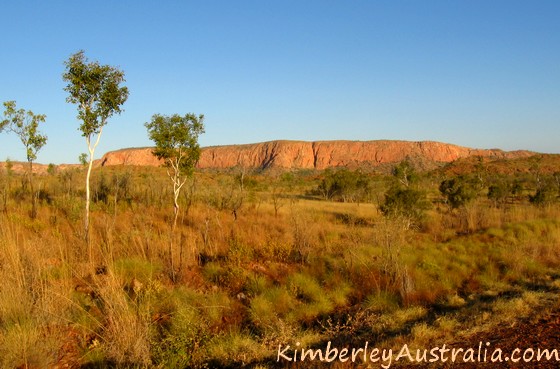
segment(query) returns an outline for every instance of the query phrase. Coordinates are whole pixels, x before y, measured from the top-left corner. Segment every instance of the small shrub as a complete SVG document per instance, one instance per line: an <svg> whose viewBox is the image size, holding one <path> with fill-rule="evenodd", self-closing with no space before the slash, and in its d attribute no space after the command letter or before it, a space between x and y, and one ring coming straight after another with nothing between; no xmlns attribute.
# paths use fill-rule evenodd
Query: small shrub
<svg viewBox="0 0 560 369"><path fill-rule="evenodd" d="M171 320L167 329L155 336L151 345L152 356L154 364L170 368L182 368L193 366L200 360L200 353L197 352L197 348L203 345L210 337L208 330L197 309L193 306L185 303L180 303L172 313Z"/></svg>
<svg viewBox="0 0 560 369"><path fill-rule="evenodd" d="M405 219L407 228L414 224L417 225L425 218L425 211L429 209L429 204L426 199L426 195L421 191L408 188L404 188L393 186L385 194L384 202L380 207L381 212L386 216Z"/></svg>
<svg viewBox="0 0 560 369"><path fill-rule="evenodd" d="M102 174L98 181L93 189L93 200L96 202L101 202L105 204L107 204L109 199L109 197L111 190L107 181L104 175Z"/></svg>
<svg viewBox="0 0 560 369"><path fill-rule="evenodd" d="M439 191L443 194L451 208L458 208L465 205L474 200L477 195L477 189L473 181L465 177L460 176L442 181L439 187Z"/></svg>
<svg viewBox="0 0 560 369"><path fill-rule="evenodd" d="M371 182L369 177L365 174L359 171L352 171L345 169L334 171L327 169L324 173L324 178L314 192L321 195L327 200L334 200L346 202L363 202L368 200L371 194Z"/></svg>
<svg viewBox="0 0 560 369"><path fill-rule="evenodd" d="M542 206L549 205L557 201L559 192L555 185L549 181L548 181L541 184L534 195L530 195L529 198L530 203L537 206Z"/></svg>

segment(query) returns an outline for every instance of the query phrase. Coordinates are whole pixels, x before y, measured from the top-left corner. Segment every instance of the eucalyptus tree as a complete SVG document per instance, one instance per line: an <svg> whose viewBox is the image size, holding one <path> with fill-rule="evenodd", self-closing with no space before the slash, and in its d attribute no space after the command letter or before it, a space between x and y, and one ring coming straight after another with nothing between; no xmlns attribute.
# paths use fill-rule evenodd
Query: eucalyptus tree
<svg viewBox="0 0 560 369"><path fill-rule="evenodd" d="M412 163L407 159L406 159L397 164L393 169L392 174L395 179L398 183L406 188L408 188L410 185L418 180L418 176Z"/></svg>
<svg viewBox="0 0 560 369"><path fill-rule="evenodd" d="M378 207L385 216L401 219L405 228L407 229L414 225L417 227L425 216L425 211L430 208L430 204L426 197L426 193L420 189L417 183L419 178L412 163L408 160L404 160L395 166L392 172L393 179L391 185L385 194L384 202Z"/></svg>
<svg viewBox="0 0 560 369"><path fill-rule="evenodd" d="M95 150L98 146L103 129L110 117L123 111L121 107L127 99L129 94L128 88L121 85L125 81L124 72L114 66L102 65L95 61L90 62L86 57L83 50L72 55L65 63L66 68L62 78L67 84L64 90L69 93L66 101L77 105L78 113L77 117L81 122L79 129L86 140L89 156L86 180L85 239L89 242L90 179Z"/></svg>
<svg viewBox="0 0 560 369"><path fill-rule="evenodd" d="M35 218L37 214L36 203L36 197L33 184L33 162L36 160L38 151L47 143L47 136L41 134L38 130L39 123L45 122L47 115L39 114L34 114L31 110L26 111L23 109L17 109L15 101L8 101L3 104L5 109L4 114L4 118L0 123L0 131L5 128L14 133L19 137L26 150L26 158L28 162L28 180L32 202L31 218Z"/></svg>
<svg viewBox="0 0 560 369"><path fill-rule="evenodd" d="M190 113L183 116L176 114L169 116L157 114L153 115L150 122L145 123L149 137L156 144L152 153L162 161L167 168L167 173L172 182L173 188L173 194L174 216L172 229L174 230L176 226L179 210L179 205L178 201L180 192L188 177L192 175L194 168L200 157L200 147L198 142L198 138L200 134L204 133L204 115L197 115Z"/></svg>

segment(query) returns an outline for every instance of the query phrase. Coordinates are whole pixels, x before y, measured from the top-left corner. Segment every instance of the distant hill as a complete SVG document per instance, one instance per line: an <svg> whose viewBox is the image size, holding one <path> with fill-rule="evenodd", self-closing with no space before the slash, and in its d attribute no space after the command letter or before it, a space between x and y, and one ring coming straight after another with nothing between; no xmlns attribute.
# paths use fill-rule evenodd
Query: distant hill
<svg viewBox="0 0 560 369"><path fill-rule="evenodd" d="M10 170L16 173L22 173L27 171L29 164L26 162L20 162L14 161L10 163ZM39 174L47 174L49 165L37 163L33 163L33 172ZM65 170L71 168L77 168L82 166L79 164L61 164L55 166L57 171ZM8 165L6 162L0 162L0 170L5 170Z"/></svg>
<svg viewBox="0 0 560 369"><path fill-rule="evenodd" d="M492 171L508 173L517 172L526 172L531 166L540 165L544 171L560 171L560 155L540 154L526 150L512 151L505 151L498 149L474 149L451 144L429 141L407 141L385 140L363 141L317 141L313 142L280 140L252 144L203 147L198 165L199 169L225 169L239 167L250 169L278 169L282 170L301 169L322 170L328 168L346 167L351 169L378 170L387 170L394 164L406 159L410 160L420 170L430 170L438 168L448 174L468 172L473 169L480 157L487 163L491 163ZM122 149L109 152L95 162L95 166L133 165L138 166L157 166L162 163L152 154L152 147ZM46 174L48 166L34 162L34 173ZM15 172L24 172L27 163L11 162L12 168ZM56 166L57 170L80 167L80 164L62 164ZM0 163L0 169L4 169L7 163Z"/></svg>
<svg viewBox="0 0 560 369"><path fill-rule="evenodd" d="M314 142L282 140L251 144L204 147L197 168L204 169L223 169L237 167L256 169L313 169L320 170L328 168L341 167L371 169L409 159L423 169L432 169L443 164L452 162L458 159L479 156L491 159L507 159L526 158L536 154L529 151L505 151L497 149L475 149L444 143L429 141L414 142L410 141L379 140L371 141L318 141ZM132 148L108 152L98 162L101 166L122 165L141 165L148 166L161 164L153 155L151 148Z"/></svg>
<svg viewBox="0 0 560 369"><path fill-rule="evenodd" d="M478 166L482 165L483 170L489 173L509 175L534 173L547 174L552 174L560 172L560 154L535 154L529 157L522 157L506 159L502 158L495 159L487 158L481 161L479 157L472 157L462 158L447 164L438 170L444 175L449 176L471 173L476 171Z"/></svg>

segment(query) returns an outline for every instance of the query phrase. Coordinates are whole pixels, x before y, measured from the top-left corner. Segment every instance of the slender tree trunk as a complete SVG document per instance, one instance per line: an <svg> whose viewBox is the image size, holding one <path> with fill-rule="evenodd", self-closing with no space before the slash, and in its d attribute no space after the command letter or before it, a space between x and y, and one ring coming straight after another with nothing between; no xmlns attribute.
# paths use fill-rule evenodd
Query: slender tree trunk
<svg viewBox="0 0 560 369"><path fill-rule="evenodd" d="M90 158L87 171L86 178L86 195L85 216L84 225L85 239L89 247L89 224L90 202L90 181L91 173L92 169L93 159L91 151L90 152ZM91 256L91 249L90 251L90 258Z"/></svg>
<svg viewBox="0 0 560 369"><path fill-rule="evenodd" d="M90 226L89 222L90 204L90 180L93 163L94 155L95 150L99 142L102 132L102 127L98 134L95 142L93 146L91 146L91 136L86 137L86 141L88 146L89 156L89 161L88 168L86 176L86 204L85 209L84 232L84 237L88 248L89 260L92 261L93 257L92 248L90 240Z"/></svg>
<svg viewBox="0 0 560 369"><path fill-rule="evenodd" d="M30 215L31 219L35 219L37 215L36 201L36 197L33 185L33 179L32 181L33 171L33 162L29 160L29 179L28 177L31 196L32 207Z"/></svg>
<svg viewBox="0 0 560 369"><path fill-rule="evenodd" d="M178 202L179 190L175 188L174 191L174 218L173 223L172 230L175 231L177 223L177 221L179 213L179 206Z"/></svg>
<svg viewBox="0 0 560 369"><path fill-rule="evenodd" d="M178 196L179 196L180 187L178 187L179 179L176 171L173 178L172 177L173 183L173 192L174 212L174 216L171 230L169 250L170 257L171 277L174 283L176 281L175 266L173 254L173 242L175 234L179 212Z"/></svg>
<svg viewBox="0 0 560 369"><path fill-rule="evenodd" d="M181 181L181 174L179 165L180 160L174 161L170 161L170 165L173 170L173 174L169 170L167 172L173 183L173 199L174 215L171 230L169 250L170 258L171 276L174 283L176 278L175 269L173 253L173 242L175 234L179 212L179 197L181 189L186 182L186 178ZM180 251L181 256L180 260L181 262L182 256L182 249ZM182 248L182 242L181 240L180 247Z"/></svg>

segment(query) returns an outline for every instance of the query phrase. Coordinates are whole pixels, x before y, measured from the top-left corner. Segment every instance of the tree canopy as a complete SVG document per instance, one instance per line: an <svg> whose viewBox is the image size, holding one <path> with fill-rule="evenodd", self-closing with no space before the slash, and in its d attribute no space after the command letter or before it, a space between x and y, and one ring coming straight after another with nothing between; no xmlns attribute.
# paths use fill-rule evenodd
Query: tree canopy
<svg viewBox="0 0 560 369"><path fill-rule="evenodd" d="M477 194L476 182L471 178L460 176L442 181L439 186L439 190L445 198L448 204L454 209L465 205L472 201L476 198Z"/></svg>
<svg viewBox="0 0 560 369"><path fill-rule="evenodd" d="M405 187L409 187L413 183L417 181L418 177L414 167L408 159L406 159L394 167L392 172L393 178L399 182L399 184Z"/></svg>
<svg viewBox="0 0 560 369"><path fill-rule="evenodd" d="M4 118L0 123L0 131L5 128L17 135L26 149L26 157L28 162L33 162L37 157L37 153L46 143L47 137L39 133L38 129L39 123L46 121L46 116L41 114L35 114L31 111L26 111L23 109L16 109L16 101L8 101L3 103L5 109Z"/></svg>
<svg viewBox="0 0 560 369"><path fill-rule="evenodd" d="M320 194L326 199L340 200L344 202L358 202L367 200L371 193L371 181L368 175L358 170L354 171L351 171L347 169L334 170L326 169L324 175L324 177L318 187L316 192Z"/></svg>
<svg viewBox="0 0 560 369"><path fill-rule="evenodd" d="M426 193L416 187L418 176L413 165L407 159L395 166L392 172L393 180L392 184L385 194L384 202L379 207L384 216L402 218L405 222L405 227L408 228L414 224L418 225L423 219L425 215L425 211L430 208L430 204L426 197Z"/></svg>
<svg viewBox="0 0 560 369"><path fill-rule="evenodd" d="M37 214L36 201L36 195L33 186L33 161L36 160L38 151L47 143L47 136L41 134L38 130L39 123L44 122L47 116L40 114L35 114L31 111L26 111L23 109L17 109L15 101L8 101L3 104L5 109L4 118L0 123L0 131L5 128L14 133L19 137L26 150L26 157L29 164L28 171L28 181L30 186L32 207L30 214L31 218L35 218Z"/></svg>
<svg viewBox="0 0 560 369"><path fill-rule="evenodd" d="M128 88L120 85L125 81L124 72L117 68L107 65L101 65L96 61L90 62L81 50L71 56L65 63L66 69L63 75L63 80L68 83L64 89L69 93L66 101L77 105L78 113L77 117L81 122L79 129L86 140L89 153L89 162L86 179L85 238L89 245L89 216L90 194L90 180L95 150L99 142L103 128L107 124L107 120L115 114L119 114L123 111L121 107L128 98Z"/></svg>
<svg viewBox="0 0 560 369"><path fill-rule="evenodd" d="M150 139L155 142L156 146L153 151L154 155L160 159L164 160L164 164L168 168L168 174L173 183L174 203L174 214L173 229L175 229L179 208L178 200L180 191L187 179L185 176L191 175L200 156L200 147L198 142L198 138L200 134L204 133L204 115L195 116L197 115L190 113L183 116L176 114L169 116L155 114L150 122L145 123L148 133Z"/></svg>
<svg viewBox="0 0 560 369"><path fill-rule="evenodd" d="M122 106L129 96L128 88L120 85L125 81L124 72L114 67L106 65L100 65L97 61L89 62L85 55L83 49L74 54L65 62L66 70L62 77L67 84L64 90L68 92L67 102L78 105L78 118L81 122L80 129L84 137L90 137L95 134L99 134L110 116L122 113Z"/></svg>
<svg viewBox="0 0 560 369"><path fill-rule="evenodd" d="M185 174L190 174L200 157L200 147L198 142L198 138L200 134L204 133L204 115L195 116L197 115L190 113L183 116L176 114L169 116L155 114L152 118L151 122L145 124L148 131L149 137L154 142L156 146L153 151L154 155L160 159L164 160L166 166L172 167L177 169Z"/></svg>
<svg viewBox="0 0 560 369"><path fill-rule="evenodd" d="M145 123L149 137L156 145L152 153L160 159L164 160L164 165L168 168L167 173L171 180L173 185L173 195L174 215L171 229L173 232L176 228L179 211L179 195L182 188L186 182L188 176L192 175L195 166L200 156L200 147L198 142L198 138L200 134L204 133L204 115L195 116L197 115L190 113L183 116L176 114L169 116L157 114L153 115L150 122ZM173 242L170 242L169 253L171 268L171 278L175 281L175 272L173 252Z"/></svg>

